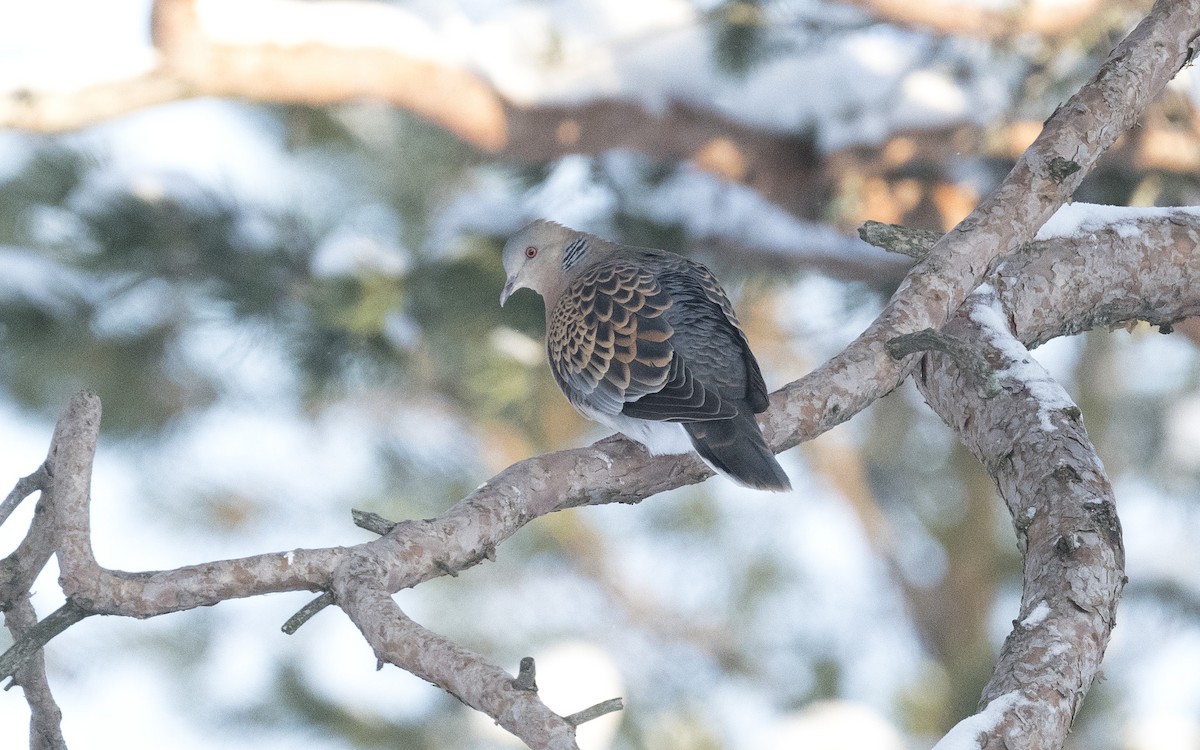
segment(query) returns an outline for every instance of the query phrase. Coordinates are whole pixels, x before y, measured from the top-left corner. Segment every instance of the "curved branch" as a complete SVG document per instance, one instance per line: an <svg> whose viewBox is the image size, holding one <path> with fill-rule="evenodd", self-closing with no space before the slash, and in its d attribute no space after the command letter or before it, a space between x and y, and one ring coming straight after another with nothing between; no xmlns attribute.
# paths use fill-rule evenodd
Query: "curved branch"
<svg viewBox="0 0 1200 750"><path fill-rule="evenodd" d="M1189 292L1200 279L1200 213L1193 210L1148 209L1144 214L1108 225L1088 228L1087 235L1041 241L1005 259L997 268L993 283L1010 314L1017 337L1033 348L1051 339L1101 327L1112 327L1131 320L1145 320L1170 333L1172 323L1200 314L1200 306Z"/></svg>
<svg viewBox="0 0 1200 750"><path fill-rule="evenodd" d="M976 292L945 329L946 334L973 340L993 367L1002 388L994 398L983 395L984 379L939 352L924 356L916 383L932 409L956 432L992 475L1012 516L1023 556L1025 577L1020 616L1003 647L996 669L982 695L980 706L989 717L988 726L970 725L988 736L978 748L1060 748L1083 699L1097 675L1115 620L1115 611L1124 583L1124 550L1111 485L1083 427L1079 410L1008 329L1007 316L993 290Z"/></svg>
<svg viewBox="0 0 1200 750"><path fill-rule="evenodd" d="M83 539L87 525L86 481L67 481L71 472L89 472L94 447L74 445L74 441L94 441L100 406L93 394L79 394L67 408L45 466L59 486L47 488L38 504L54 503L69 486L79 497L63 503L64 514L39 509L27 540L5 563L21 562L24 573L17 577L26 590L54 548L55 529L46 522L55 517L78 543L59 549L64 589L74 602L91 611L142 618L269 592L326 589L339 585L345 592L348 570L370 559L379 578L370 584L378 592L392 592L494 558L496 547L527 522L558 509L591 504L634 502L663 490L709 477L708 468L688 457L650 457L636 444L615 435L588 447L547 454L514 464L437 518L394 524L383 538L350 548L301 549L214 562L166 571L134 573L107 570L97 565ZM1136 239L1127 225L1098 229L1092 237L1038 241L1005 261L991 280L999 289L1024 341L1037 341L1076 330L1082 320L1102 327L1137 316L1167 322L1200 310L1200 286L1172 284L1171 280L1200 275L1200 258L1193 252L1200 219L1192 213L1179 212L1134 220L1141 233ZM366 636L384 659L407 668L410 658L374 636ZM501 690L506 674L485 663L494 690ZM1114 262L1102 276L1090 265L1112 255ZM13 601L11 589L0 587L0 600ZM453 692L457 682L432 680ZM1053 310L1060 308L1063 318L1055 325Z"/></svg>
<svg viewBox="0 0 1200 750"><path fill-rule="evenodd" d="M1122 218L1069 235L1033 241L1000 262L988 281L998 292L1018 338L1031 349L1057 337L1138 320L1159 326L1163 333L1170 333L1177 322L1200 315L1199 302L1187 292L1200 277L1200 255L1195 251L1200 240L1200 211L1193 208L1119 209ZM877 246L914 257L923 257L938 239L937 233L869 222L859 231L863 238ZM1072 203L1071 209L1103 208L1112 213L1115 207L1092 207Z"/></svg>

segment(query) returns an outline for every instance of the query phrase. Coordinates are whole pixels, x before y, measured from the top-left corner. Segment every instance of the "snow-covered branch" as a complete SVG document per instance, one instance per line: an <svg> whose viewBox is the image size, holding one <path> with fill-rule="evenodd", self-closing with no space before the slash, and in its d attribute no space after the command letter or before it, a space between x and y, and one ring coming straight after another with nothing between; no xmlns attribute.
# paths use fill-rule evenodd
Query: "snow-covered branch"
<svg viewBox="0 0 1200 750"><path fill-rule="evenodd" d="M1189 292L1200 276L1200 208L1124 208L1075 204L1063 208L1039 233L1039 240L1005 259L998 267L993 283L1010 314L1016 335L1031 348L1059 336L1100 327L1111 327L1133 320L1145 320L1170 333L1173 323L1200 314L1200 308Z"/></svg>
<svg viewBox="0 0 1200 750"><path fill-rule="evenodd" d="M1037 235L1037 239L1001 261L987 280L999 295L1018 338L1031 349L1055 338L1098 328L1113 327L1132 321L1145 321L1170 334L1177 322L1200 315L1199 301L1187 292L1200 274L1200 207L1134 208L1075 203L1064 205ZM865 239L881 247L915 257L923 257L936 242L937 233L871 223L862 230Z"/></svg>

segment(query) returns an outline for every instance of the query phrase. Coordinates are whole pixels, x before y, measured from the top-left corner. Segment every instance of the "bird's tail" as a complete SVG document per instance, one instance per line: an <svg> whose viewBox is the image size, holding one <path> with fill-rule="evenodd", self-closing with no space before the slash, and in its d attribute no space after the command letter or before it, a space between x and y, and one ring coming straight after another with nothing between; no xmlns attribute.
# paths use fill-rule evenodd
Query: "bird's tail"
<svg viewBox="0 0 1200 750"><path fill-rule="evenodd" d="M752 488L775 491L788 491L792 488L788 477L766 444L752 413L746 408L730 419L690 422L683 425L696 451L713 469L741 484Z"/></svg>

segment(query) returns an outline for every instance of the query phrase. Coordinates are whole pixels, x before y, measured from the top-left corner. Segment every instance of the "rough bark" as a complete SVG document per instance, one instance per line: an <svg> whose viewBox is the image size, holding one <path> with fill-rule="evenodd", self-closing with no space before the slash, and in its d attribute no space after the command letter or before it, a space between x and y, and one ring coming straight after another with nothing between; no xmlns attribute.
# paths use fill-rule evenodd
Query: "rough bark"
<svg viewBox="0 0 1200 750"><path fill-rule="evenodd" d="M86 393L75 399L65 412L46 466L54 480L41 499L29 536L5 563L4 601L14 602L57 548L63 570L63 586L76 604L98 613L144 617L275 591L332 589L382 659L411 670L490 714L535 747L552 747L570 725L510 690L511 676L412 624L391 602L388 593L488 560L497 546L528 521L565 507L612 502L635 502L660 490L708 477L707 469L689 458L649 457L635 444L614 436L589 447L535 457L510 467L445 513L433 519L397 523L382 539L352 548L299 549L170 570L130 573L97 567L85 537L89 510L86 492L99 415L99 401ZM1039 242L1005 262L988 280L1003 291L1004 304L1025 340L1034 342L1077 330L1081 320L1104 327L1139 316L1166 322L1200 309L1198 287L1163 283L1197 271L1197 225L1195 217L1182 215L1138 222L1149 242L1130 243L1127 231L1097 231L1096 238ZM920 378L931 401L977 452L986 449L985 462L993 471L1017 519L1047 499L1030 492L1024 478L1038 471L997 460L1010 419L1038 421L1036 403L1021 407L980 398L977 384L942 358L929 357ZM1054 482L1099 477L1096 467L1074 455L1069 470L1041 474ZM1110 274L1044 272L1064 264L1098 262L1111 255L1115 259ZM1029 571L1042 571L1041 591L1065 580L1070 571L1036 564ZM1041 531L1037 549L1045 550L1047 536L1073 538L1049 522L1022 531L1023 537ZM1064 411L1062 435L1078 429L1077 451L1088 453L1079 428ZM1028 594L1023 619L1042 601L1054 597ZM1040 303L1047 298L1061 300L1062 320ZM1031 667L1014 655L1009 675ZM1093 637L1089 659L1098 659L1103 643ZM1010 398L1029 397L1015 380ZM432 643L430 650L411 650L414 642ZM1031 434L1022 427L1008 441ZM1056 454L1034 452L1037 461ZM960 312L953 325L968 324ZM1157 266L1155 275L1143 272L1148 265Z"/></svg>
<svg viewBox="0 0 1200 750"><path fill-rule="evenodd" d="M990 383L942 352L925 355L914 377L927 402L960 437L991 474L1011 514L1024 561L1024 586L1020 611L980 702L980 710L993 706L980 748L1045 748L1061 746L1086 693L1097 676L1115 620L1115 609L1124 584L1124 552L1112 488L1084 429L1080 411L1009 330L1006 313L992 289L975 293L942 332L969 342L989 364Z"/></svg>

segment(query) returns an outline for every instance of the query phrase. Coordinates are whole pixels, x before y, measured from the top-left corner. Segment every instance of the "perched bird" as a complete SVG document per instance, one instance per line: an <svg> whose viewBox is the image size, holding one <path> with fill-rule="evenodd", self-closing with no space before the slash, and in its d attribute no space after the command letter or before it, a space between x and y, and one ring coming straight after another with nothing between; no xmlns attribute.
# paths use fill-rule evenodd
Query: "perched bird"
<svg viewBox="0 0 1200 750"><path fill-rule="evenodd" d="M584 415L609 426L646 446L651 454L685 453L694 449L713 469L748 487L779 491L790 490L790 481L766 444L753 415L768 409L768 394L762 375L726 294L708 268L681 256L656 249L627 247L541 219L523 228L506 243L502 260L508 277L500 297L501 306L515 290L526 287L541 295L545 303L548 359L555 379L570 402Z"/></svg>

